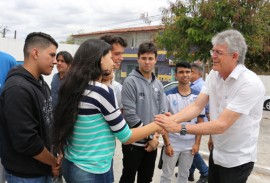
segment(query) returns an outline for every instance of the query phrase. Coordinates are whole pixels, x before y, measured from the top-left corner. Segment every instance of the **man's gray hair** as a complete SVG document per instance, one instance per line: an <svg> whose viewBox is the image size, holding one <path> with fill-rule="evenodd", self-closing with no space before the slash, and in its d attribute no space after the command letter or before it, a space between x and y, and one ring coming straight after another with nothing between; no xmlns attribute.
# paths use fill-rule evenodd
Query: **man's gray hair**
<svg viewBox="0 0 270 183"><path fill-rule="evenodd" d="M230 53L236 52L239 54L238 63L243 64L244 64L245 60L245 56L247 51L247 46L245 40L243 36L239 31L235 30L227 30L222 32L221 32L216 35L212 38L212 44L213 46L219 44L227 44L228 50Z"/></svg>
<svg viewBox="0 0 270 183"><path fill-rule="evenodd" d="M203 75L203 71L204 73L203 68L201 65L202 64L192 63L191 66L192 69L196 69L199 73L202 77Z"/></svg>

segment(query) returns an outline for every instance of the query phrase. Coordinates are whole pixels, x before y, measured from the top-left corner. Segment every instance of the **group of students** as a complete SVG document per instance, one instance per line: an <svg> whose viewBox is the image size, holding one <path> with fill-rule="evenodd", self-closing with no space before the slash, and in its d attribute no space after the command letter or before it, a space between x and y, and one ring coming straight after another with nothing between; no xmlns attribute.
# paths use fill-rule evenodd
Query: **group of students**
<svg viewBox="0 0 270 183"><path fill-rule="evenodd" d="M114 70L120 67L123 57L124 49L127 45L123 38L116 36L105 36L100 39L89 39L82 43L73 57L66 52L60 52L56 55L58 44L50 35L39 32L30 33L26 38L24 48L24 64L13 69L8 74L0 99L0 112L1 160L5 170L5 177L8 183L17 182L36 182L47 183L52 182L52 176L59 177L62 173L67 183L87 182L100 183L109 183L114 182L113 171L113 159L115 148L115 137L122 142L123 162L123 169L120 183L129 183L134 182L137 173L137 183L151 183L153 175L157 153L159 133L163 135L165 145L163 171L160 182L170 182L176 161L179 160L177 181L183 183L188 181L189 171L194 156L199 149L200 135L211 134L209 142L211 153L209 162L208 183L245 183L253 168L256 157L256 151L260 119L262 114L262 101L264 93L264 87L258 76L244 67L244 61L247 48L243 35L235 30L227 30L216 35L212 40L213 47L211 54L213 61L213 69L210 73L200 93L190 87L191 67L188 63L181 62L176 64L175 77L179 82L178 86L167 93L165 98L162 85L153 72L157 59L157 47L151 42L142 43L138 50L138 68L132 71L125 80L122 86L114 80ZM41 75L49 75L57 61L59 73L54 76L52 83L52 93ZM205 107L209 101L210 122L200 123L205 115Z"/></svg>

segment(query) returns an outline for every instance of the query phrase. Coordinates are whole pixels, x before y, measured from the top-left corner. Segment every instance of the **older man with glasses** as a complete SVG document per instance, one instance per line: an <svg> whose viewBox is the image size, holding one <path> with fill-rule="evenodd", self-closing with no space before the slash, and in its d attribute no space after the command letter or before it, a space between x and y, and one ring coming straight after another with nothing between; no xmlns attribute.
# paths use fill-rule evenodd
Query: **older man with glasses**
<svg viewBox="0 0 270 183"><path fill-rule="evenodd" d="M213 62L213 69L209 74L203 87L196 101L191 104L179 112L171 116L157 115L155 119L159 125L163 126L167 131L174 132L178 132L181 134L193 134L212 135L209 144L210 153L209 162L209 166L208 183L245 183L252 170L257 159L257 146L260 123L262 117L263 105L263 98L265 91L264 85L257 75L244 66L245 56L247 50L247 46L244 38L241 33L235 30L227 30L218 34L212 38L213 49L210 52ZM181 123L189 120L195 117L201 112L208 102L210 106L210 121L207 123L202 123L193 125L189 124Z"/></svg>

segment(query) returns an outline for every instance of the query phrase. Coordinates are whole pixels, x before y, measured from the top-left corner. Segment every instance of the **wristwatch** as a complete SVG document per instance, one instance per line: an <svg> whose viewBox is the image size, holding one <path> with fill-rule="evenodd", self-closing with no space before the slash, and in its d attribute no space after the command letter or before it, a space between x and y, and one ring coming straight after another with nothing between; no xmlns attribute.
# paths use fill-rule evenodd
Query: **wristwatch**
<svg viewBox="0 0 270 183"><path fill-rule="evenodd" d="M148 141L153 140L154 136L154 134L150 134L147 138Z"/></svg>
<svg viewBox="0 0 270 183"><path fill-rule="evenodd" d="M186 135L187 131L186 128L186 124L182 123L181 126L180 135Z"/></svg>

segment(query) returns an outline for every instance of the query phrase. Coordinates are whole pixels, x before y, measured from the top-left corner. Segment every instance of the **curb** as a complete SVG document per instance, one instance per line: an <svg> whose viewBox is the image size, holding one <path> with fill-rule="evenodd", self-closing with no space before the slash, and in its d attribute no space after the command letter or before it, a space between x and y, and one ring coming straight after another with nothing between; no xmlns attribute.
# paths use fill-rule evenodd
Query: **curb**
<svg viewBox="0 0 270 183"><path fill-rule="evenodd" d="M253 171L257 173L262 174L269 176L270 176L270 167L260 166L262 165L256 165L256 162L253 169ZM200 151L199 153L201 154L203 158L208 160L209 158L209 153L207 152Z"/></svg>

